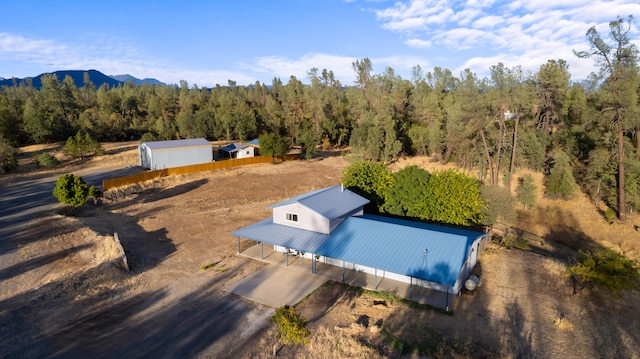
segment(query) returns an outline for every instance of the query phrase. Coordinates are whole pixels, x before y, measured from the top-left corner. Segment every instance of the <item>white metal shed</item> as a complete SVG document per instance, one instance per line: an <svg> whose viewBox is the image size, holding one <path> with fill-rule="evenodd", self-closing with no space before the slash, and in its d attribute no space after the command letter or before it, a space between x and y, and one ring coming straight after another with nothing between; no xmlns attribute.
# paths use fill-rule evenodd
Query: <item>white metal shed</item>
<svg viewBox="0 0 640 359"><path fill-rule="evenodd" d="M191 165L205 163L213 161L213 151L210 142L202 138L188 139L161 141L146 142L139 145L139 161L141 167L153 170Z"/></svg>

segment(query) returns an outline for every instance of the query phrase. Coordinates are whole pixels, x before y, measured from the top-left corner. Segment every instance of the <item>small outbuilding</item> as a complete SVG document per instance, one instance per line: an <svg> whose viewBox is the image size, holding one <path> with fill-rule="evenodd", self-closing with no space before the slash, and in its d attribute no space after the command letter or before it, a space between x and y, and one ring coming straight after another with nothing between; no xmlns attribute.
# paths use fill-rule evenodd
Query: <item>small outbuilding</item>
<svg viewBox="0 0 640 359"><path fill-rule="evenodd" d="M238 143L233 143L218 149L219 155L223 158L235 158L239 159L244 158L254 157L255 154L254 147Z"/></svg>
<svg viewBox="0 0 640 359"><path fill-rule="evenodd" d="M206 163L213 161L213 153L211 143L203 138L196 138L194 139L188 139L161 141L146 142L139 145L139 162L141 167L152 170Z"/></svg>

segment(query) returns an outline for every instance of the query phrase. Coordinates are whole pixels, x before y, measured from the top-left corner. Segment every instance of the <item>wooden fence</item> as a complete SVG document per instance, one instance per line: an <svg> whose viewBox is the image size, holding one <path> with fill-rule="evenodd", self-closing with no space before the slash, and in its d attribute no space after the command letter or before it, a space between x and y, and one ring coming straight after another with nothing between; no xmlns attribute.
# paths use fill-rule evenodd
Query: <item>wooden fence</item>
<svg viewBox="0 0 640 359"><path fill-rule="evenodd" d="M104 191L114 188L130 185L163 177L207 171L215 170L253 164L268 163L272 162L272 158L264 156L253 157L240 159L230 159L193 165L169 168L158 170L154 170L127 176L103 180L102 186ZM297 154L285 156L284 160L298 160L301 156ZM279 162L283 161L279 158Z"/></svg>

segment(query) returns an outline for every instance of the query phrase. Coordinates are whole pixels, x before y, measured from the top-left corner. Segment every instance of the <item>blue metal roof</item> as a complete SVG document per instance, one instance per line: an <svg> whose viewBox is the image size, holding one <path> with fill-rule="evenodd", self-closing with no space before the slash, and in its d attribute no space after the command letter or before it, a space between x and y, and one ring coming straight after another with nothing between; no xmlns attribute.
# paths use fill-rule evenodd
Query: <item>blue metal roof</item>
<svg viewBox="0 0 640 359"><path fill-rule="evenodd" d="M221 151L230 152L232 152L244 149L248 147L248 146L243 144L237 143L233 143L226 146L218 149Z"/></svg>
<svg viewBox="0 0 640 359"><path fill-rule="evenodd" d="M260 146L259 139L254 139L250 141L249 140L248 144L254 146L258 147Z"/></svg>
<svg viewBox="0 0 640 359"><path fill-rule="evenodd" d="M337 185L310 192L304 194L276 204L267 208L273 208L294 203L298 203L306 207L328 219L331 220L351 214L355 211L362 209L363 206L369 203L369 200L347 189L343 189L341 185Z"/></svg>
<svg viewBox="0 0 640 359"><path fill-rule="evenodd" d="M329 235L273 223L273 218L271 217L251 225L232 232L232 235L253 240L272 244L292 249L314 253L325 242Z"/></svg>
<svg viewBox="0 0 640 359"><path fill-rule="evenodd" d="M154 141L142 143L152 150L160 149L181 148L188 147L207 146L211 146L210 142L203 138L196 138L194 139L166 140L167 141Z"/></svg>
<svg viewBox="0 0 640 359"><path fill-rule="evenodd" d="M439 226L399 219L370 215L348 217L329 235L276 224L269 218L231 233L240 237L321 255L336 259L450 286L454 285L474 241L484 236L485 233Z"/></svg>
<svg viewBox="0 0 640 359"><path fill-rule="evenodd" d="M432 225L400 219L369 215L349 217L334 230L320 248L314 253L341 260L446 285L453 286L468 255L473 242L479 238L483 237L484 233Z"/></svg>

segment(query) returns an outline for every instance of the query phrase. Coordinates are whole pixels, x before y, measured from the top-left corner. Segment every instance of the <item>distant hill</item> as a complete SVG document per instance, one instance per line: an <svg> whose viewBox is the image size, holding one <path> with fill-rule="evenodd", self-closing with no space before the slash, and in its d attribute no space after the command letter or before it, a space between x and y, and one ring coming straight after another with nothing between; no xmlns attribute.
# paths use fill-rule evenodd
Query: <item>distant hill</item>
<svg viewBox="0 0 640 359"><path fill-rule="evenodd" d="M152 84L163 85L165 84L155 79L146 79L140 80L130 75L108 76L96 70L64 70L50 73L56 75L59 81L63 81L66 76L69 76L74 80L75 86L79 88L84 86L84 74L88 73L91 81L97 89L104 84L106 84L110 87L115 87L123 85L128 82L132 82L136 85L147 84ZM42 85L42 77L46 74L42 74L35 77L4 79L0 79L0 87L5 86L13 86L26 85L30 79L34 88L40 89Z"/></svg>
<svg viewBox="0 0 640 359"><path fill-rule="evenodd" d="M136 85L142 85L146 84L155 85L166 85L166 84L156 79L150 78L139 79L132 76L128 74L124 74L126 75L121 75L109 76L116 80L125 83L130 83L130 82Z"/></svg>

